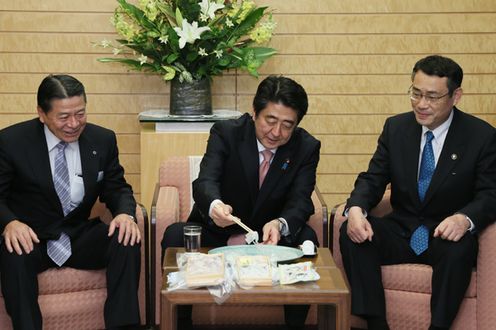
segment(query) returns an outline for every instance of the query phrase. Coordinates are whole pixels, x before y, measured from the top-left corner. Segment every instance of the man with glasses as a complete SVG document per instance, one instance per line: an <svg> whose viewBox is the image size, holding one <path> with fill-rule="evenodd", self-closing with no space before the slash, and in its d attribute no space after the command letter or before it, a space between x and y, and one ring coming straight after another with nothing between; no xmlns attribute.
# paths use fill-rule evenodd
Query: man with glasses
<svg viewBox="0 0 496 330"><path fill-rule="evenodd" d="M475 264L478 250L477 235L496 218L496 130L489 124L457 109L456 104L461 100L463 71L459 65L449 58L435 55L424 58L415 64L412 74L412 84L408 92L413 110L387 119L367 171L360 174L355 183L355 187L348 200L345 212L348 219L341 228L340 247L347 276L352 289L352 313L366 318L369 329L389 329L386 319L385 297L381 276L381 265L405 263L422 263L432 266L431 329L449 329L455 317L471 278L472 268ZM391 201L393 212L381 218L368 216L368 212L380 201L388 183L391 187Z"/></svg>

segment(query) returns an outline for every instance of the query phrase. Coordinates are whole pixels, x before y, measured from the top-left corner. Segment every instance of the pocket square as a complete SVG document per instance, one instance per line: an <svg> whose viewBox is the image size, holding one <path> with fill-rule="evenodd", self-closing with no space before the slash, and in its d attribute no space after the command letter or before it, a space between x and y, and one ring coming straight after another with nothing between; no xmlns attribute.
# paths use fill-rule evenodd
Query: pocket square
<svg viewBox="0 0 496 330"><path fill-rule="evenodd" d="M104 171L99 171L97 176L97 180L95 181L100 182L102 179L103 181L104 175Z"/></svg>

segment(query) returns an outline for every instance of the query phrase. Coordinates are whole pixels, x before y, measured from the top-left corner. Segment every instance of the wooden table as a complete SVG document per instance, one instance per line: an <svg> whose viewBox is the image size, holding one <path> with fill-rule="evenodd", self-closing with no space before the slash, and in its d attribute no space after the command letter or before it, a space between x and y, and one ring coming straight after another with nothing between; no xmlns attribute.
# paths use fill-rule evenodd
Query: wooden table
<svg viewBox="0 0 496 330"><path fill-rule="evenodd" d="M328 248L318 248L318 255L314 258L302 258L297 261L313 261L321 279L315 282L298 283L290 285L279 285L271 287L257 287L247 290L236 288L224 304L262 304L273 305L296 304L318 304L318 324L319 330L330 329L346 330L350 329L350 294L340 270L336 266ZM176 330L177 305L216 304L213 298L207 289L184 289L172 291L167 291L167 273L177 271L176 253L184 252L184 248L168 248L164 260L164 271L163 286L161 292L161 330ZM201 252L206 252L209 250L204 248ZM331 321L335 318L335 323Z"/></svg>

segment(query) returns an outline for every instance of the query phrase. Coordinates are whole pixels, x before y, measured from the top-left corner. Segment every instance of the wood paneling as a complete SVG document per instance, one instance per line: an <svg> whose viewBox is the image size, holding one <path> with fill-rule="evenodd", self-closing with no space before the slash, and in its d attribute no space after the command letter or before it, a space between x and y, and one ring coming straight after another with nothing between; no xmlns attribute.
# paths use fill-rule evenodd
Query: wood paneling
<svg viewBox="0 0 496 330"><path fill-rule="evenodd" d="M416 13L440 12L464 12L468 13L473 12L490 11L496 11L496 3L492 1L482 0L439 0L434 2L430 0L404 1L392 0L349 0L345 1L339 0L322 0L318 1L296 0L291 1L285 0L257 0L257 4L272 7L277 13L323 13L327 14L334 13L405 13L418 12ZM115 7L115 1L88 0L84 1L77 1L55 0L46 1L32 0L25 0L21 1L5 1L0 3L0 10L17 11L47 11L54 12L63 11L86 12L112 12Z"/></svg>
<svg viewBox="0 0 496 330"><path fill-rule="evenodd" d="M407 111L411 108L406 92L410 84L410 69L418 59L432 53L446 54L460 63L465 73L463 88L465 93L458 107L496 125L496 2L492 0L441 0L437 1L357 0L256 0L257 4L269 6L278 25L271 44L279 52L260 69L261 79L270 74L282 74L290 76L302 84L309 94L309 110L301 125L322 141L321 158L318 170L318 185L330 207L346 199L358 172L365 169L374 150L385 119L392 115ZM138 113L147 109L168 107L169 87L157 76L133 72L118 64L101 64L96 58L110 56L110 50L92 45L104 39L115 40L116 34L109 21L116 4L115 0L66 1L62 0L0 1L0 128L36 116L36 91L40 81L46 74L62 72L75 75L85 84L88 96L88 112L90 121L116 130L123 165L126 170L126 177L133 186L137 197L142 195L140 184L141 172ZM246 112L251 110L251 103L259 81L242 72L231 71L213 81L213 106Z"/></svg>

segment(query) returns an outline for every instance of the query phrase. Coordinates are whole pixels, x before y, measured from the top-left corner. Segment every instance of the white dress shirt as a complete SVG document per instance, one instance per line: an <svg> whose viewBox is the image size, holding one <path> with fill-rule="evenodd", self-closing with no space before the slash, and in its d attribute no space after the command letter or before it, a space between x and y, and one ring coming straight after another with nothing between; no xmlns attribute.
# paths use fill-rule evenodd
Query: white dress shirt
<svg viewBox="0 0 496 330"><path fill-rule="evenodd" d="M84 184L82 174L82 170L80 153L78 141L69 143L65 149L65 153L68 169L70 183L71 199L71 204L72 208L77 207L83 199L84 195ZM59 152L56 146L61 140L54 135L45 124L44 126L44 130L49 153L50 165L51 167L52 179L54 175L55 167L54 163L56 155Z"/></svg>

